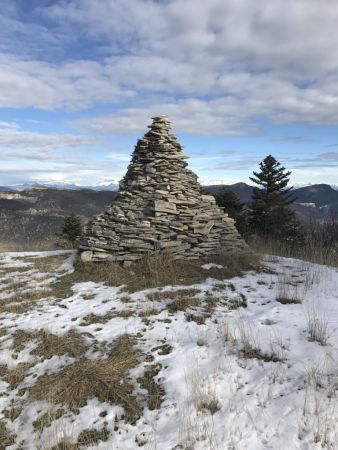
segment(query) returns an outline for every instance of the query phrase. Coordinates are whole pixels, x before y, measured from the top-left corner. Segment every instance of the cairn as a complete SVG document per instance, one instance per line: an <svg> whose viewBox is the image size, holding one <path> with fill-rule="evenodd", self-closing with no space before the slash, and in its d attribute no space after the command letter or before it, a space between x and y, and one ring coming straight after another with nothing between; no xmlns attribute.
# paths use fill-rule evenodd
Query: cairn
<svg viewBox="0 0 338 450"><path fill-rule="evenodd" d="M187 168L186 156L182 152L182 147L171 132L171 124L166 116L154 117L149 130L142 139L138 140L125 176L120 183L120 188L116 198L103 214L98 215L91 220L87 226L84 234L79 241L82 261L108 261L123 262L126 266L148 254L168 248L175 259L196 259L219 253L220 251L233 252L248 251L248 247L237 232L233 219L229 218L216 204L213 196L203 195L195 174Z"/></svg>

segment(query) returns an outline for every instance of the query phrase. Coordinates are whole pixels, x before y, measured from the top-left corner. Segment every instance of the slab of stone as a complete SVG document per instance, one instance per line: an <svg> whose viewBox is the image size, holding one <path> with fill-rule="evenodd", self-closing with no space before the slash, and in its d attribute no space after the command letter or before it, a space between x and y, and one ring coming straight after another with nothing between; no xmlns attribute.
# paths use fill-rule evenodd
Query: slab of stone
<svg viewBox="0 0 338 450"><path fill-rule="evenodd" d="M106 260L129 263L143 257L147 253L151 253L169 248L175 258L195 259L221 251L248 251L249 249L238 233L232 220L216 204L213 196L203 194L196 175L187 168L186 156L176 138L171 132L171 124L166 116L154 117L148 132L137 143L125 176L121 182L117 197L104 213L93 218L88 224L84 234L79 241L82 260L86 262Z"/></svg>

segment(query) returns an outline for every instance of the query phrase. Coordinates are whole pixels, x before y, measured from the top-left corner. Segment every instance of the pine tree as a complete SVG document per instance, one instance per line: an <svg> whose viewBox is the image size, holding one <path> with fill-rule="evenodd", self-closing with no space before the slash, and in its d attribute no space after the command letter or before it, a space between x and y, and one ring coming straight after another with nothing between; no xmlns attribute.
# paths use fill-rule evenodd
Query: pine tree
<svg viewBox="0 0 338 450"><path fill-rule="evenodd" d="M292 187L288 187L289 179L291 172L286 170L273 156L269 155L260 163L260 172L253 172L254 177L249 178L260 187L253 187L252 200L250 204L251 213L250 222L251 229L254 233L263 237L286 241L290 243L304 243L305 233L303 227L296 217L294 211L289 208L289 205L293 203L295 199L291 193Z"/></svg>
<svg viewBox="0 0 338 450"><path fill-rule="evenodd" d="M60 234L56 234L73 247L77 246L76 245L76 241L77 237L83 233L83 228L82 223L80 217L72 213L64 218L64 222Z"/></svg>
<svg viewBox="0 0 338 450"><path fill-rule="evenodd" d="M236 219L241 211L243 206L240 202L239 198L234 192L226 188L222 188L215 196L216 202L218 206L222 207L225 211L231 218Z"/></svg>
<svg viewBox="0 0 338 450"><path fill-rule="evenodd" d="M244 210L244 205L235 193L229 189L223 187L215 196L216 202L218 206L222 207L229 216L235 220L235 224L238 231L242 234L246 234L247 226L247 216Z"/></svg>

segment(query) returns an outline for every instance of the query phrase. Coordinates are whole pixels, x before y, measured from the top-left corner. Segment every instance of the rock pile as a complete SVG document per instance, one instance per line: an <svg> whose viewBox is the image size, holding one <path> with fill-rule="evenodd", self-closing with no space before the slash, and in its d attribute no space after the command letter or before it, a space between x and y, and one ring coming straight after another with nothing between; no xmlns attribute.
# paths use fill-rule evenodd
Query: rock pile
<svg viewBox="0 0 338 450"><path fill-rule="evenodd" d="M195 174L187 168L186 156L182 152L181 146L170 130L170 122L166 116L154 117L153 122L145 136L137 142L127 173L121 182L117 197L104 213L97 216L89 223L84 234L79 241L82 261L99 261L106 260L123 262L127 264L142 257L146 254L169 248L175 258L194 259L224 251L245 251L249 249L238 233L232 221L216 204L213 196L203 195Z"/></svg>

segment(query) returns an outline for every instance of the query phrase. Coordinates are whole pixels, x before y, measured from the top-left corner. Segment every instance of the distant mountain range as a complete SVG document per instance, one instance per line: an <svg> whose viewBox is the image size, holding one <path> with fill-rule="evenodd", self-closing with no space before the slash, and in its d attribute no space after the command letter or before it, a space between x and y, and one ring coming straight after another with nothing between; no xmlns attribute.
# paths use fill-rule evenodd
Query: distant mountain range
<svg viewBox="0 0 338 450"><path fill-rule="evenodd" d="M331 216L338 219L338 189L326 184L318 184L314 185L310 185L294 189L292 191L296 201L292 204L292 208L296 211L299 217L306 222L310 220L322 220ZM224 188L231 190L236 194L242 203L246 203L250 201L252 194L253 187L245 183L238 183L231 185L212 185L203 187L204 191L215 194Z"/></svg>
<svg viewBox="0 0 338 450"><path fill-rule="evenodd" d="M108 183L108 186L101 186L96 189L79 187L74 185L68 185L66 189L37 184L23 190L13 187L9 190L5 187L0 187L0 246L7 249L12 248L41 248L41 240L45 248L54 247L56 238L55 233L59 231L64 219L64 216L72 212L81 216L84 222L94 215L100 213L116 196L116 185ZM330 217L338 218L338 191L325 184L318 184L298 188L293 190L296 200L292 207L304 222L323 220ZM232 185L217 185L203 186L204 192L215 194L223 188L229 189L236 193L242 203L247 203L251 198L253 187L244 183L237 183Z"/></svg>
<svg viewBox="0 0 338 450"><path fill-rule="evenodd" d="M88 189L96 191L117 191L119 186L117 181L107 181L106 182L102 182L96 185L79 185L72 183L53 182L43 183L34 182L14 185L0 186L0 192L22 191L30 189L45 189L52 188L64 190L79 190ZM240 182L232 185L217 185L203 186L204 189L208 188L211 192L215 192L223 187L227 187L231 186L233 190L238 190L240 196L241 190L249 192L251 186L243 182ZM302 188L309 188L323 185L318 184L312 185L312 184L294 185L295 190ZM338 191L338 184L336 185L326 185ZM251 190L250 191L250 195L251 197Z"/></svg>
<svg viewBox="0 0 338 450"><path fill-rule="evenodd" d="M45 184L39 183L29 183L13 185L4 186L0 186L0 192L18 192L27 190L32 189L45 189L52 188L60 190L79 190L88 189L96 191L116 191L118 188L118 183L112 182L102 183L98 185L80 185L69 183L63 183L46 183Z"/></svg>

